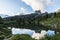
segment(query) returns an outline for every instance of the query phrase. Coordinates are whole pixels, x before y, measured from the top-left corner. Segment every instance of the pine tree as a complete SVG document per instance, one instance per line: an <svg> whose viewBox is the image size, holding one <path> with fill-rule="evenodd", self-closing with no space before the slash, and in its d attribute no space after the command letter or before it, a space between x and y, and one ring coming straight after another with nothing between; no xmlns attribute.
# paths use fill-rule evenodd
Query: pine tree
<svg viewBox="0 0 60 40"><path fill-rule="evenodd" d="M0 18L0 24L4 23L3 22L1 15Z"/></svg>

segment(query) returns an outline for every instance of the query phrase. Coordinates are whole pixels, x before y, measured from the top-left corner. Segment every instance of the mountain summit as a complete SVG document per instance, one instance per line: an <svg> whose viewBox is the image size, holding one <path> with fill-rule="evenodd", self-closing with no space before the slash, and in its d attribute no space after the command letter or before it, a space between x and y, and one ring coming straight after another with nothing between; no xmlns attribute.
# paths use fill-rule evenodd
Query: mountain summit
<svg viewBox="0 0 60 40"><path fill-rule="evenodd" d="M59 9L55 12L58 13L60 12L60 9Z"/></svg>

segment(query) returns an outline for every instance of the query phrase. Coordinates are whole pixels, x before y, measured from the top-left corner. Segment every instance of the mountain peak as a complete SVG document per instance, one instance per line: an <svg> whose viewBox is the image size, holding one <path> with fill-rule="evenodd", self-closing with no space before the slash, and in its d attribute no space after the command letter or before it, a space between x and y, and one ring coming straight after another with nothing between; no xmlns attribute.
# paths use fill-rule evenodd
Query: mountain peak
<svg viewBox="0 0 60 40"><path fill-rule="evenodd" d="M60 9L59 9L55 12L58 13L60 12Z"/></svg>

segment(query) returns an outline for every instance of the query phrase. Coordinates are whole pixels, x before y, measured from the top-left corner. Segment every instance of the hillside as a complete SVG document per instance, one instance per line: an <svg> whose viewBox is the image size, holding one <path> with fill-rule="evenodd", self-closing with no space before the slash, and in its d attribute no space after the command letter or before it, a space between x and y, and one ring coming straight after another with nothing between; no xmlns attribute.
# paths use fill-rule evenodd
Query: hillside
<svg viewBox="0 0 60 40"><path fill-rule="evenodd" d="M19 28L23 28L35 30L36 32L40 32L42 30L49 30L49 29L60 32L59 29L60 31L60 13L55 13L57 12L51 13L46 13L48 12L42 13L38 12L37 14L36 12L31 14L25 15L20 15L14 16L3 18L1 22L3 21L4 22L0 24L1 28L0 26L0 33L1 31L0 35L5 35L2 37L6 37L7 38L11 36L11 29L9 29L9 27L13 28L11 27ZM38 14L39 13L41 14ZM1 19L0 18L0 20L1 20Z"/></svg>
<svg viewBox="0 0 60 40"><path fill-rule="evenodd" d="M38 30L36 28L40 29L38 28L42 29L40 28L45 29L51 29L57 31L59 31L60 29L60 23L59 25L60 21L60 13L55 13L57 12L51 13L46 13L48 12L42 13L40 13L39 11L31 14L25 15L20 15L9 17L3 19L7 22L4 23L10 24L9 23L11 24L6 26L9 26L14 27L15 26L21 28L27 28L32 29L32 28L36 30ZM39 13L41 14L38 14ZM16 23L17 23L17 24L16 25ZM21 25L20 26L20 24L21 24Z"/></svg>

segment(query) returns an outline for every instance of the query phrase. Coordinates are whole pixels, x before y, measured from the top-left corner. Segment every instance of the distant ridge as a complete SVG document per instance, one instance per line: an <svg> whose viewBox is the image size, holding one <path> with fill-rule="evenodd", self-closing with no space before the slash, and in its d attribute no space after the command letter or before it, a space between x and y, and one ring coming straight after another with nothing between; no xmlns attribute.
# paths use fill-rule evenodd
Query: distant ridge
<svg viewBox="0 0 60 40"><path fill-rule="evenodd" d="M8 17L8 15L0 14L1 17L3 18Z"/></svg>

